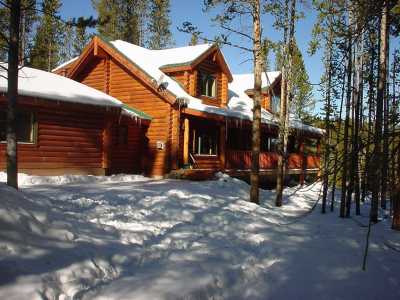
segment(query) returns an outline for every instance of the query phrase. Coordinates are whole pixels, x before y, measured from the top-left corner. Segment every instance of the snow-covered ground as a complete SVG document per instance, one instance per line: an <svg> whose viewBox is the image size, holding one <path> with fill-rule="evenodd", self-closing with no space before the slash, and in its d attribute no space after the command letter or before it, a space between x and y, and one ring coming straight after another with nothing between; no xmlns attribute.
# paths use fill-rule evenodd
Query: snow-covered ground
<svg viewBox="0 0 400 300"><path fill-rule="evenodd" d="M0 299L317 299L400 299L400 234L389 230L389 221L385 220L373 226L367 272L361 270L367 219L367 206L364 211L364 216L357 219L339 219L336 212L321 216L319 204L309 213L320 193L320 184L286 189L283 208L273 208L273 191L261 191L262 207L246 202L249 186L244 182L222 175L216 181L196 182L177 180L153 180L139 176L122 175L109 177L79 176L47 177L34 177L21 175L21 188L18 193L0 182ZM4 181L5 175L0 173L0 181Z"/></svg>

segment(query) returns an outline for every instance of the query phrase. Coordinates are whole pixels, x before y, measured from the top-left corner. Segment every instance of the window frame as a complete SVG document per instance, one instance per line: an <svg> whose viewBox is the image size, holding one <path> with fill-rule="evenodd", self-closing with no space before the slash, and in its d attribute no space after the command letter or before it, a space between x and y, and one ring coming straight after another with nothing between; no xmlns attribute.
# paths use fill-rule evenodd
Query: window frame
<svg viewBox="0 0 400 300"><path fill-rule="evenodd" d="M192 134L192 145L191 154L196 155L194 156L214 157L218 157L219 145L219 137L217 132L213 133L215 134L209 134L212 133L208 131L204 131L199 134L199 131L201 131L201 129L193 129ZM215 151L211 151L215 153L211 153L213 154L207 153L201 153L201 148L202 142L200 141L199 143L199 139L201 139L205 135L209 137L214 140L213 147L210 148L210 149L214 148Z"/></svg>
<svg viewBox="0 0 400 300"><path fill-rule="evenodd" d="M31 141L27 142L28 141L18 141L18 137L17 140L17 144L24 145L36 145L38 142L38 124L35 112L24 110L18 110L17 112L17 116L18 118L18 114L29 114L30 116L31 131L30 135L31 137ZM5 110L0 110L0 113L3 112L5 113L5 120L4 122L6 127L7 121L7 111ZM1 137L0 139L0 144L7 144L7 140L1 140ZM0 122L1 124L1 120L0 118Z"/></svg>
<svg viewBox="0 0 400 300"><path fill-rule="evenodd" d="M217 98L217 75L208 73L202 72L200 74L200 81L201 85L200 88L200 92L201 96L210 98L214 99ZM212 83L211 90L209 85L212 78ZM208 91L210 91L212 95L207 95Z"/></svg>

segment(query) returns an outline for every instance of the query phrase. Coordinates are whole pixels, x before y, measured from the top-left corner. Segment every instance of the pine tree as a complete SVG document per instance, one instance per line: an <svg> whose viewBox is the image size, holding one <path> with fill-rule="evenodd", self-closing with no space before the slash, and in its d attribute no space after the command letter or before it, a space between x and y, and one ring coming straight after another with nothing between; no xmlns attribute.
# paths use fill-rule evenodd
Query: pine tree
<svg viewBox="0 0 400 300"><path fill-rule="evenodd" d="M19 64L24 65L29 56L30 51L32 46L32 38L34 30L34 24L37 17L35 8L36 4L36 0L21 0L20 23L20 29ZM8 29L10 14L10 10L5 7L0 7L0 61L7 61L8 49L7 45L8 33Z"/></svg>
<svg viewBox="0 0 400 300"><path fill-rule="evenodd" d="M170 12L170 0L150 0L150 9L148 30L149 34L148 47L151 49L164 49L172 44L172 34L170 30L171 22L169 14Z"/></svg>
<svg viewBox="0 0 400 300"><path fill-rule="evenodd" d="M194 31L191 35L191 40L190 38L189 46L193 46L198 44L199 40L199 33L195 32Z"/></svg>
<svg viewBox="0 0 400 300"><path fill-rule="evenodd" d="M99 35L107 39L113 40L120 39L135 44L143 46L144 42L144 27L148 6L148 0L92 0L92 3L98 14L99 21L97 27Z"/></svg>
<svg viewBox="0 0 400 300"><path fill-rule="evenodd" d="M9 11L7 8L2 6L1 8L0 6L0 61L7 61L8 49L8 42L7 44L8 37Z"/></svg>
<svg viewBox="0 0 400 300"><path fill-rule="evenodd" d="M57 66L61 59L60 54L62 33L63 25L60 19L59 12L61 5L61 0L43 0L41 8L42 14L39 20L39 25L34 40L34 44L32 49L30 62L31 66L41 69L51 71L56 66Z"/></svg>
<svg viewBox="0 0 400 300"><path fill-rule="evenodd" d="M80 55L83 51L84 47L88 44L91 38L91 36L87 31L87 27L92 25L94 21L92 19L92 24L88 24L83 18L78 18L77 23L75 27L74 37L73 48L73 55L75 56Z"/></svg>
<svg viewBox="0 0 400 300"><path fill-rule="evenodd" d="M309 77L305 67L303 56L299 48L295 39L294 38L292 64L292 69L291 73L293 88L293 100L290 105L290 111L294 116L303 121L307 120L315 106L315 100L312 93L312 87L309 81ZM282 67L282 56L280 51L275 51L275 55L276 61L275 65L277 70L280 70Z"/></svg>

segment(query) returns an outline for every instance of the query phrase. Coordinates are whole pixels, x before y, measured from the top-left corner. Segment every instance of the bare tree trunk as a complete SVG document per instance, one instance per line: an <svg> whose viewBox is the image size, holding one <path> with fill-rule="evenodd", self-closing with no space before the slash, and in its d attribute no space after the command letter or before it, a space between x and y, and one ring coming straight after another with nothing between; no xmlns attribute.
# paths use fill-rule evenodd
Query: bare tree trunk
<svg viewBox="0 0 400 300"><path fill-rule="evenodd" d="M346 74L347 72L346 104L346 112L344 128L343 151L343 158L342 177L341 192L340 213L340 217L345 217L346 209L346 192L347 186L348 168L349 158L348 143L350 115L350 111L352 88L352 41L350 32L348 38L347 60L348 58ZM347 202L347 210L350 210L349 205Z"/></svg>
<svg viewBox="0 0 400 300"><path fill-rule="evenodd" d="M21 5L20 0L13 0L11 3L11 7L9 29L9 39L8 62L8 83L7 98L8 102L7 119L7 184L12 187L18 189L18 177L17 154L16 118L18 90L18 72L19 68L18 64L19 56L19 42L20 20L20 15Z"/></svg>
<svg viewBox="0 0 400 300"><path fill-rule="evenodd" d="M330 126L331 100L332 66L332 31L331 24L329 29L328 44L328 51L327 60L328 74L326 90L326 96L325 119L325 128L326 132L324 152L324 160L323 183L322 210L322 213L326 213L326 208L328 191L329 183L329 169L330 149L330 145L331 134ZM331 2L328 3L331 5Z"/></svg>
<svg viewBox="0 0 400 300"><path fill-rule="evenodd" d="M261 39L260 16L260 4L259 0L254 1L254 16L253 14L254 22L253 28L254 48L254 103L253 112L252 135L252 155L251 174L250 178L251 184L250 197L250 201L259 204L259 167L260 145L261 112L261 90L262 84L261 80L263 59L261 51Z"/></svg>
<svg viewBox="0 0 400 300"><path fill-rule="evenodd" d="M392 78L392 96L391 119L391 156L392 160L391 169L390 184L391 188L390 197L390 213L392 213L395 199L395 185L399 182L396 180L396 164L397 160L396 153L396 135L395 130L396 132L397 115L396 92L396 79L397 65L396 54L393 55Z"/></svg>
<svg viewBox="0 0 400 300"><path fill-rule="evenodd" d="M361 199L364 203L367 193L367 189L370 187L367 183L371 182L370 177L370 156L371 158L370 148L372 137L372 121L373 111L375 111L374 98L375 100L374 93L374 73L375 55L375 51L373 42L370 37L370 57L368 75L368 126L366 147L365 154L365 160L363 176L362 187L362 194Z"/></svg>
<svg viewBox="0 0 400 300"><path fill-rule="evenodd" d="M355 124L356 114L355 115L356 107L356 102L358 99L358 94L355 71L358 68L357 63L356 54L357 50L354 49L352 58L354 67L352 71L353 81L351 88L351 131L351 151L348 155L348 166L349 164L348 176L349 180L348 181L346 198L346 217L350 217L353 193L354 189L355 177L355 171L356 167L354 159L355 158L356 144L355 136L356 136L355 128Z"/></svg>
<svg viewBox="0 0 400 300"><path fill-rule="evenodd" d="M288 10L289 0L286 0L285 3L284 30L283 37L282 61L281 72L281 86L280 109L279 136L278 153L277 175L276 192L276 198L275 203L278 207L282 205L283 190L284 178L284 159L283 155L284 141L284 130L286 118L283 112L286 111L287 97L287 45L288 17Z"/></svg>
<svg viewBox="0 0 400 300"><path fill-rule="evenodd" d="M338 169L339 157L338 158L339 151L340 137L342 125L342 115L344 98L345 88L345 80L343 80L341 94L341 100L338 118L338 126L336 138L334 163L333 178L332 190L331 199L331 205L330 209L332 213L334 209L335 196L336 188L336 182L338 173Z"/></svg>
<svg viewBox="0 0 400 300"><path fill-rule="evenodd" d="M363 126L362 122L363 120L363 71L364 67L363 60L363 52L364 50L362 45L361 53L359 56L360 61L359 62L359 68L357 74L358 80L357 78L358 86L358 93L356 109L355 132L355 143L356 147L355 158L355 194L356 212L356 216L361 214L360 204L361 206L360 183L361 185L360 178L360 154L361 146L360 133L359 135L360 130ZM363 43L363 41L360 42Z"/></svg>
<svg viewBox="0 0 400 300"><path fill-rule="evenodd" d="M370 220L375 223L378 222L379 193L380 187L379 180L381 177L382 149L382 122L384 94L386 87L387 63L386 49L388 45L386 36L388 32L387 20L388 8L388 1L384 1L384 4L382 10L380 30L380 41L379 64L379 73L377 94L376 107L375 132L374 143L374 148L371 174L372 172L372 178L377 181L372 188L372 203L371 207Z"/></svg>
<svg viewBox="0 0 400 300"><path fill-rule="evenodd" d="M283 189L287 156L287 144L289 132L288 100L291 93L290 89L291 85L289 76L291 71L291 58L293 50L293 43L294 29L296 5L296 0L291 0L290 17L290 23L288 27L288 15L285 16L284 43L282 73L281 93L280 114L279 141L277 175L276 196L276 200L275 202L278 207L282 205ZM285 1L286 7L288 7L289 2ZM289 26L289 36L286 34Z"/></svg>
<svg viewBox="0 0 400 300"><path fill-rule="evenodd" d="M387 186L388 175L389 163L389 100L387 80L385 82L385 92L383 96L383 107L384 107L383 111L384 115L383 120L383 142L382 163L382 167L381 190L381 207L386 210ZM388 61L389 51L389 34L386 34L385 39L386 37L386 47L385 51L386 61Z"/></svg>
<svg viewBox="0 0 400 300"><path fill-rule="evenodd" d="M26 35L26 27L25 23L26 19L26 13L25 9L27 8L24 8L24 9L20 11L21 16L20 17L20 23L21 31L19 53L21 54L19 55L20 65L23 66L25 65L25 61Z"/></svg>

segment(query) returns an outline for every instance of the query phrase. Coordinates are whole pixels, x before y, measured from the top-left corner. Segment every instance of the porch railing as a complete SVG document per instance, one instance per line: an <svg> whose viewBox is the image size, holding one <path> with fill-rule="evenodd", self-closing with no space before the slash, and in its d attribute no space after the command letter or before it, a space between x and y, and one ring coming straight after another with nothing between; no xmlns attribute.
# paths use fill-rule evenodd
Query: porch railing
<svg viewBox="0 0 400 300"><path fill-rule="evenodd" d="M227 150L226 155L226 169L240 169L245 170L251 168L251 151ZM319 156L315 155L310 155L294 154L294 153L289 155L288 160L288 169L314 169L319 168L320 164L320 160ZM260 152L260 169L273 169L277 168L278 158L278 154L273 152Z"/></svg>

